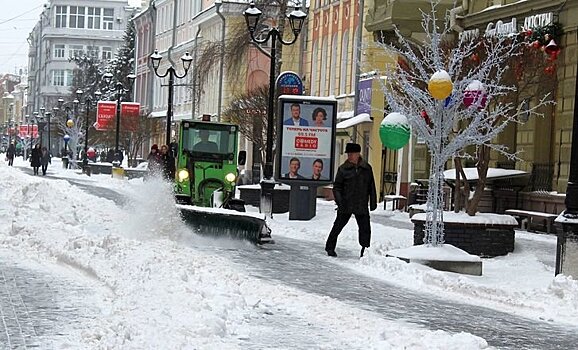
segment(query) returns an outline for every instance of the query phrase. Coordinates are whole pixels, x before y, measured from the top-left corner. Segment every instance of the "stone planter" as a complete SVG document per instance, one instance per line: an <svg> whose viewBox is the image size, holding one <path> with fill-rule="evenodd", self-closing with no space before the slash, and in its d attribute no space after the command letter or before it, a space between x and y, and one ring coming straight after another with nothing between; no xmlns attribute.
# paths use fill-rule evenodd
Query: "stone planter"
<svg viewBox="0 0 578 350"><path fill-rule="evenodd" d="M514 250L515 234L514 230L517 224L506 224L462 222L450 222L444 221L445 239L445 243L450 244L463 250L470 254L485 257L492 257L506 255ZM418 245L423 244L425 229L425 219L421 219L426 215L424 214L411 219L414 224L414 245Z"/></svg>

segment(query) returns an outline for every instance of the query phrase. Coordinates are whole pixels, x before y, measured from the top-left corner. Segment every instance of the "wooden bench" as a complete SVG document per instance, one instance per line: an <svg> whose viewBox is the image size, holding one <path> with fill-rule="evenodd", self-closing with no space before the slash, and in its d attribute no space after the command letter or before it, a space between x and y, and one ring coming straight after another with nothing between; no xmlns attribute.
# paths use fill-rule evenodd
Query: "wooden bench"
<svg viewBox="0 0 578 350"><path fill-rule="evenodd" d="M401 200L405 201L406 199L406 197L399 195L385 195L384 198L384 210L386 210L386 203L390 201L392 202L392 211L396 210L398 206L399 201Z"/></svg>
<svg viewBox="0 0 578 350"><path fill-rule="evenodd" d="M531 231L531 227L534 223L534 219L538 219L544 221L545 223L547 233L551 233L551 229L553 225L555 220L558 216L558 214L547 213L541 212L524 210L514 209L507 209L504 214L512 215L517 219L521 227L523 219L527 219L528 223L526 229L526 230Z"/></svg>

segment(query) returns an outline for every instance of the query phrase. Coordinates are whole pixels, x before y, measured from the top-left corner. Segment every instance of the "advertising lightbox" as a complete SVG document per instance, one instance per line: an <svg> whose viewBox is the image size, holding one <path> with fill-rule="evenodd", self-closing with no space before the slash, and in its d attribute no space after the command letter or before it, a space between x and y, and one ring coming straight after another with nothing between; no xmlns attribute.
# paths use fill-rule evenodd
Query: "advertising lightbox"
<svg viewBox="0 0 578 350"><path fill-rule="evenodd" d="M289 184L295 183L324 184L331 183L334 176L334 155L337 106L337 101L333 98L322 98L310 96L290 95L281 95L279 99L280 116L278 130L277 158L275 176L277 180Z"/></svg>

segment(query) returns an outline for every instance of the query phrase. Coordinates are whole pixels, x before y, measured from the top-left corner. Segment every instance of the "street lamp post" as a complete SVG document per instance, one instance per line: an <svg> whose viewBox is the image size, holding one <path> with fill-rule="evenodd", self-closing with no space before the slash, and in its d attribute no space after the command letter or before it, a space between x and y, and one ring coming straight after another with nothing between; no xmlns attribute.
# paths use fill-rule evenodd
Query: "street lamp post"
<svg viewBox="0 0 578 350"><path fill-rule="evenodd" d="M158 71L162 58L157 49L150 57L155 74L158 77L163 78L169 76L168 88L169 86L166 122L166 145L170 145L171 141L171 124L173 116L173 94L175 77L179 79L186 77L192 63L193 57L187 51L181 58L184 71L183 75L179 75L176 70L172 65L168 67L164 74L160 74Z"/></svg>
<svg viewBox="0 0 578 350"><path fill-rule="evenodd" d="M13 113L14 103L10 103L9 107L8 126L9 142L9 146L12 142L12 138L11 140L12 133L10 129L14 122L13 119Z"/></svg>
<svg viewBox="0 0 578 350"><path fill-rule="evenodd" d="M294 36L292 40L288 42L284 41L282 37L282 33L275 27L270 28L267 33L266 37L259 39L255 38L255 33L257 29L262 12L252 2L249 7L243 13L251 39L255 43L262 44L267 42L271 39L269 86L269 92L267 116L266 157L264 172L264 181L261 182L261 202L265 202L264 206L268 211L272 211L271 192L274 188L274 184L272 180L273 174L273 145L274 111L275 88L276 74L275 65L276 67L276 42L278 39L282 45L291 45L295 43L302 28L304 22L307 16L304 12L297 8L288 15L290 25Z"/></svg>
<svg viewBox="0 0 578 350"><path fill-rule="evenodd" d="M90 108L93 104L93 100L92 100L91 96L86 96L84 104L85 108L85 119L84 148L83 167L85 170L88 165L88 146L89 120ZM78 89L76 92L79 100L84 92L82 90ZM101 95L101 92L97 90L94 94L96 95L96 99L99 100Z"/></svg>
<svg viewBox="0 0 578 350"><path fill-rule="evenodd" d="M105 73L103 77L107 85L106 88L108 90L114 90L116 94L116 120L115 143L115 148L114 163L117 163L120 167L120 151L119 147L120 139L120 126L121 110L122 94L129 91L133 83L136 76L131 74L126 77L129 79L130 85L128 89L119 81L115 84L114 88L109 87L113 77L112 73Z"/></svg>
<svg viewBox="0 0 578 350"><path fill-rule="evenodd" d="M31 156L33 147L32 126L34 122L31 117L30 115L25 115L25 118L28 124L27 125L27 136L29 137L30 143L30 151L29 155Z"/></svg>

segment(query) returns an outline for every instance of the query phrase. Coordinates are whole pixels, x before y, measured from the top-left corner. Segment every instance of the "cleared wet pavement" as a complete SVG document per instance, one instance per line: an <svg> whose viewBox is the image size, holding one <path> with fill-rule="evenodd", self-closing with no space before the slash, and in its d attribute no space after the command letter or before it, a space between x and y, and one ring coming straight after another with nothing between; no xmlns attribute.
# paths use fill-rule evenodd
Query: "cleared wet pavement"
<svg viewBox="0 0 578 350"><path fill-rule="evenodd" d="M14 257L13 253L0 249L0 349L58 349L57 343L66 342L71 333L78 331L74 326L82 324L98 315L99 311L90 303L91 297L94 293L94 285L80 283L76 280L56 272L54 268L46 269L41 265L30 262L23 266L15 261L23 261L22 257Z"/></svg>

